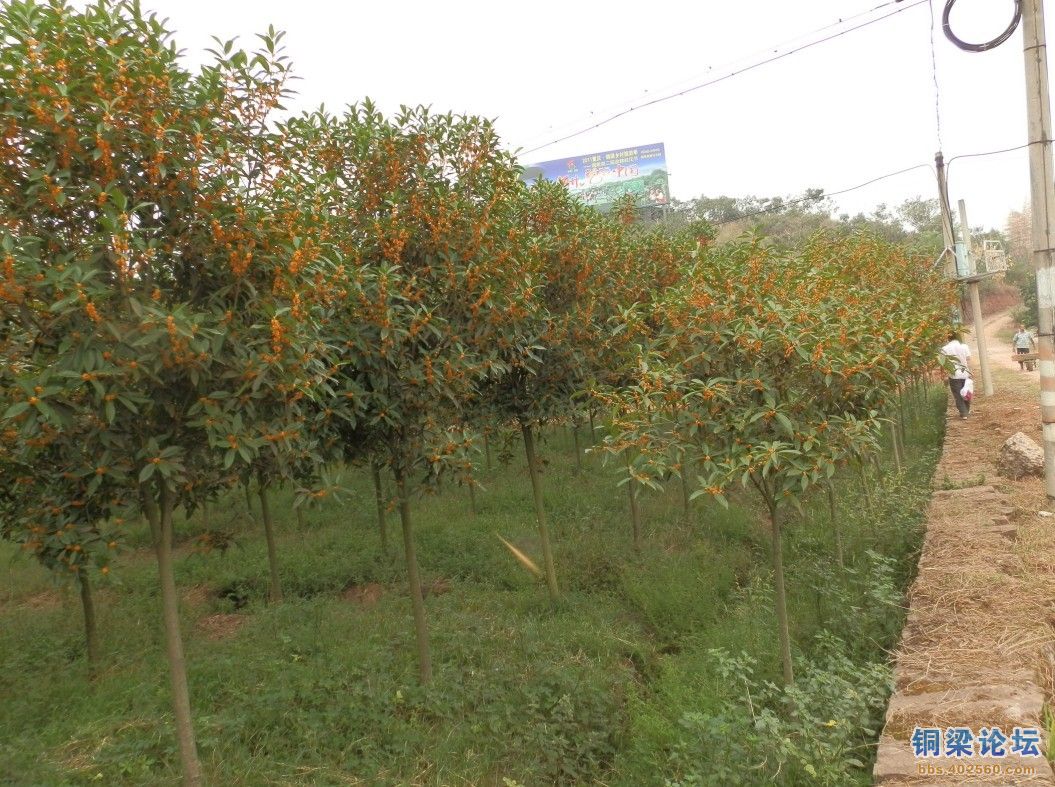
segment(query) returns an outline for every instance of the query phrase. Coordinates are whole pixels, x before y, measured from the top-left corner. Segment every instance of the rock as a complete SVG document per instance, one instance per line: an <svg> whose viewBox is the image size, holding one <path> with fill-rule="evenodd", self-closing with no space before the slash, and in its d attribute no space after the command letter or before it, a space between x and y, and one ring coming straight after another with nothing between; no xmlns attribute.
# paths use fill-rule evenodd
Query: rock
<svg viewBox="0 0 1055 787"><path fill-rule="evenodd" d="M1037 512L1039 516L1047 518L1055 516L1055 513L1050 512L1041 510Z"/></svg>
<svg viewBox="0 0 1055 787"><path fill-rule="evenodd" d="M1042 476L1044 471L1044 454L1040 446L1028 436L1021 432L1017 432L1005 441L1001 449L998 464L1000 475L1016 479L1029 475Z"/></svg>

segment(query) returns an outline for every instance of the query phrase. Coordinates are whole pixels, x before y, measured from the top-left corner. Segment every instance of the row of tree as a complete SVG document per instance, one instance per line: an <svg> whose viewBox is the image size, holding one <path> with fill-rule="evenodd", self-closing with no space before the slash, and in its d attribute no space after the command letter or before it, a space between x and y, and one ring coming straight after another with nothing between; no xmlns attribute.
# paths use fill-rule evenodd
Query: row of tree
<svg viewBox="0 0 1055 787"><path fill-rule="evenodd" d="M488 120L406 108L390 119L366 101L337 116L321 111L276 121L291 73L275 30L251 53L220 43L213 63L193 75L181 65L169 32L135 3L104 1L83 10L28 0L0 8L0 392L0 531L44 564L79 581L93 654L90 582L106 571L128 525L146 519L155 543L174 708L185 782L200 784L172 562L174 513L196 511L236 485L258 489L271 567L271 599L282 599L267 491L276 484L293 484L302 504L338 491L326 468L348 462L388 468L395 480L422 682L432 674L412 518L416 490L448 475L473 486L474 447L491 428L513 426L523 436L550 597L560 594L547 525L535 441L541 423L592 418L597 405L610 414L606 449L623 457L630 488L680 478L687 498L704 493L720 500L731 482L754 485L771 515L777 585L782 588L779 514L848 461L868 456L903 384L929 367L948 306L950 293L927 263L876 237L821 237L794 253L753 240L713 249L705 222L639 227L629 204L605 217L579 204L557 183L526 185ZM782 591L778 595L786 679L793 679Z"/></svg>

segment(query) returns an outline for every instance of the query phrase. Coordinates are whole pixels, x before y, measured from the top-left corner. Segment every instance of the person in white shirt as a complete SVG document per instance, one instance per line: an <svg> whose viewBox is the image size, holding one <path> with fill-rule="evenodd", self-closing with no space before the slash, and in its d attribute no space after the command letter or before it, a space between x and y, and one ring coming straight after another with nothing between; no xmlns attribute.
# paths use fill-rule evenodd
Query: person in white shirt
<svg viewBox="0 0 1055 787"><path fill-rule="evenodd" d="M961 419L967 419L970 409L970 402L965 400L961 393L966 380L970 377L969 365L970 353L969 347L961 341L958 333L954 331L949 334L949 342L942 347L940 352L942 356L952 361L953 369L948 379L953 398Z"/></svg>

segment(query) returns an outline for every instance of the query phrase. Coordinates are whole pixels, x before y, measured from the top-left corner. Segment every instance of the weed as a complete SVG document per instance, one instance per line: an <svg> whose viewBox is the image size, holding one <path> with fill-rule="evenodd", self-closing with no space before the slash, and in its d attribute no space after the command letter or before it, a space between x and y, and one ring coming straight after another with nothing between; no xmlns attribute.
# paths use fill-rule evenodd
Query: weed
<svg viewBox="0 0 1055 787"><path fill-rule="evenodd" d="M934 396L908 435L905 473L887 472L867 508L855 476L836 476L846 565L838 567L825 498L812 501L786 528L786 570L798 676L795 690L780 690L767 534L748 498L735 498L729 510L700 506L686 524L676 487L640 498L647 537L640 555L632 547L626 497L596 457L588 454L577 477L569 436L552 431L547 437L546 495L563 598L551 605L540 582L518 564L495 537L497 531L537 561L538 547L521 452L513 450L510 464L481 472L477 517L470 517L468 496L455 487L419 502L419 559L426 579L450 590L427 598L436 674L428 689L418 687L401 558L380 551L369 471L350 472L351 496L344 506L326 500L311 511L308 529L298 530L288 489L273 495L285 604L266 605L268 567L263 541L238 492L210 507L208 525L198 516L178 521L178 586L207 589L206 601L182 608L193 704L206 779L235 787L259 784L264 773L282 783L589 784L866 783L874 731L889 682L884 649L895 643L903 618L900 599L916 568L921 520L941 434L942 409ZM136 548L119 557L97 600L104 668L94 682L86 682L79 608L73 595L55 593L45 572L0 543L0 784L171 784L178 776L157 607L157 572L143 529L130 534ZM246 622L227 637L210 639L197 620L237 609ZM203 534L220 532L235 545L227 550L188 550ZM344 591L371 584L380 590L370 604L349 602Z"/></svg>

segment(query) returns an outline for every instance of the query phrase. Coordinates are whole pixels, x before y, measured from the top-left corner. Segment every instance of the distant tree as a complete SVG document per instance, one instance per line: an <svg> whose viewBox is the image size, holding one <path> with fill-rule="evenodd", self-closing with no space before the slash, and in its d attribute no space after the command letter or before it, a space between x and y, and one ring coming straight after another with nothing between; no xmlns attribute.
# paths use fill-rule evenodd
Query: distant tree
<svg viewBox="0 0 1055 787"><path fill-rule="evenodd" d="M895 211L897 218L906 225L909 231L908 242L913 252L940 254L944 246L940 207L937 198L925 198L918 196L904 201Z"/></svg>
<svg viewBox="0 0 1055 787"><path fill-rule="evenodd" d="M1007 253L1010 265L1027 267L1031 264L1032 246L1032 220L1031 209L1030 205L1024 205L1021 211L1011 211L1008 215L1005 227L1007 242Z"/></svg>
<svg viewBox="0 0 1055 787"><path fill-rule="evenodd" d="M1024 205L1021 211L1011 211L1008 216L1006 226L1008 269L1005 280L1019 289L1022 298L1023 306L1015 315L1017 319L1030 325L1034 325L1036 321L1037 309L1036 274L1032 262L1032 219L1030 205Z"/></svg>

